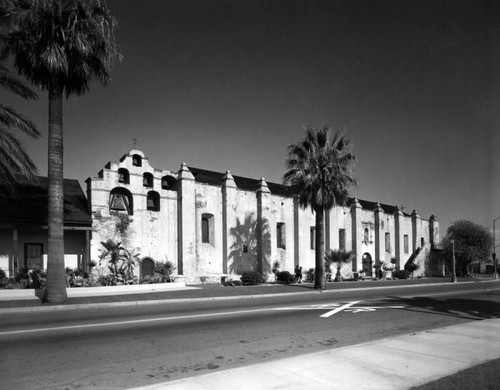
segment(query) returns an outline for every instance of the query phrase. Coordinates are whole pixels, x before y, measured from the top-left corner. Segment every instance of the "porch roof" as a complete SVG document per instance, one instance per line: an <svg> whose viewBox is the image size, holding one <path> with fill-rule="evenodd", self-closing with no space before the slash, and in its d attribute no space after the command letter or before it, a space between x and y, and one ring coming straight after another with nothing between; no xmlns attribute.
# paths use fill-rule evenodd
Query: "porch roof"
<svg viewBox="0 0 500 390"><path fill-rule="evenodd" d="M0 225L7 226L30 225L46 225L48 220L48 177L39 177L33 182L25 182L17 184L13 192L6 191L8 190L0 186ZM88 210L87 200L77 180L69 179L64 179L64 222L65 226L83 227L90 227L92 223L91 216Z"/></svg>

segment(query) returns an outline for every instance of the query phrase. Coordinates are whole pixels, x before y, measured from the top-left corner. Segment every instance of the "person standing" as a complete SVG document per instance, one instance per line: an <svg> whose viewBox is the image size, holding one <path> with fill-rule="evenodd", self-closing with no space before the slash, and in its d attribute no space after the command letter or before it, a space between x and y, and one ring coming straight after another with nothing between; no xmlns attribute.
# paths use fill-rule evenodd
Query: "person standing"
<svg viewBox="0 0 500 390"><path fill-rule="evenodd" d="M298 264L295 269L295 276L297 283L302 283L302 267L298 267L300 266Z"/></svg>

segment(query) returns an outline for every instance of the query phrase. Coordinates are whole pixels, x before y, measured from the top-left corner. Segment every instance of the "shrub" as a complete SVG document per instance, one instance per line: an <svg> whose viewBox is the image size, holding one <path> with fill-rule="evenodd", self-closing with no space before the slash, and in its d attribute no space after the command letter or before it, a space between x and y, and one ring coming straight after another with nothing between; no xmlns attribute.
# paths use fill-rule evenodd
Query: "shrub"
<svg viewBox="0 0 500 390"><path fill-rule="evenodd" d="M412 262L406 264L405 265L404 269L413 277L414 272L420 269L420 265Z"/></svg>
<svg viewBox="0 0 500 390"><path fill-rule="evenodd" d="M0 280L6 278L6 272L0 268Z"/></svg>
<svg viewBox="0 0 500 390"><path fill-rule="evenodd" d="M397 279L408 279L409 275L409 272L405 270L398 270L394 272L394 278Z"/></svg>
<svg viewBox="0 0 500 390"><path fill-rule="evenodd" d="M88 272L81 268L77 268L71 269L73 268L66 267L66 287L84 287L88 285L88 280L89 276Z"/></svg>
<svg viewBox="0 0 500 390"><path fill-rule="evenodd" d="M245 271L240 278L241 281L243 285L254 285L258 284L263 283L266 281L266 276L256 271Z"/></svg>
<svg viewBox="0 0 500 390"><path fill-rule="evenodd" d="M241 280L227 280L229 281L224 281L223 284L225 286L242 286L242 284Z"/></svg>
<svg viewBox="0 0 500 390"><path fill-rule="evenodd" d="M277 277L277 281L278 283L287 284L294 283L295 281L295 276L290 273L291 272L286 271L282 271L278 273Z"/></svg>
<svg viewBox="0 0 500 390"><path fill-rule="evenodd" d="M176 267L173 262L167 260L164 262L155 261L154 266L154 273L157 277L156 279L160 278L160 282L159 280L158 283L165 282L171 282L171 276L175 270L177 268Z"/></svg>
<svg viewBox="0 0 500 390"><path fill-rule="evenodd" d="M310 268L308 272L307 271L306 282L314 283L313 282L315 281L315 270L314 268Z"/></svg>
<svg viewBox="0 0 500 390"><path fill-rule="evenodd" d="M152 284L154 282L153 277L154 276L149 275L145 275L142 279L142 283L147 284Z"/></svg>
<svg viewBox="0 0 500 390"><path fill-rule="evenodd" d="M100 275L97 280L97 284L103 286L108 286L115 285L116 283L115 279L110 275Z"/></svg>
<svg viewBox="0 0 500 390"><path fill-rule="evenodd" d="M47 273L45 270L35 269L30 272L30 278L32 283L31 287L34 288L45 288L46 286Z"/></svg>

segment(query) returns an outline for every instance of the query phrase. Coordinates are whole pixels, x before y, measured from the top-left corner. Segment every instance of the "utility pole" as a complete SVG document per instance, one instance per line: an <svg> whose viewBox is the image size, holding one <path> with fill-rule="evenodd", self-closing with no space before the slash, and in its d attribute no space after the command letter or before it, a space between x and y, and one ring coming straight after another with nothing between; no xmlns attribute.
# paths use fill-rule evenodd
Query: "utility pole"
<svg viewBox="0 0 500 390"><path fill-rule="evenodd" d="M497 270L496 251L496 247L499 245L496 245L495 228L495 224L498 219L500 219L500 217L498 217L493 219L493 251L492 255L494 271L494 279L497 279Z"/></svg>
<svg viewBox="0 0 500 390"><path fill-rule="evenodd" d="M456 271L455 251L455 240L453 239L451 240L452 248L452 282L455 283L457 282Z"/></svg>

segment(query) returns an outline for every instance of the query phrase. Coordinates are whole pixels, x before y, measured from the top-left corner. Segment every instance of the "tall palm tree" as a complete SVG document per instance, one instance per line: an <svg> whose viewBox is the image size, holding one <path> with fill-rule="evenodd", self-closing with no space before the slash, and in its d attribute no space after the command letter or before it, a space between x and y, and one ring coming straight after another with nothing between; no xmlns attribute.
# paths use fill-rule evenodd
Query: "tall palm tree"
<svg viewBox="0 0 500 390"><path fill-rule="evenodd" d="M0 103L0 184L13 193L14 184L21 179L33 180L36 176L38 172L35 164L25 150L21 142L10 130L15 128L35 139L41 137L34 123L13 108ZM32 90L16 79L8 69L4 65L0 63L0 85L11 92L26 99L36 100L37 96Z"/></svg>
<svg viewBox="0 0 500 390"><path fill-rule="evenodd" d="M348 198L348 190L350 186L355 186L356 182L352 175L352 169L356 158L350 151L350 141L344 138L342 130L336 131L332 138L330 134L330 128L326 125L318 129L307 127L305 137L302 141L288 146L288 157L286 163L287 171L284 176L284 183L289 186L290 191L297 199L301 208L311 207L315 214L315 229L316 233L315 242L315 289L325 289L324 266L324 213L334 206L345 204Z"/></svg>
<svg viewBox="0 0 500 390"><path fill-rule="evenodd" d="M17 71L43 90L48 91L49 103L48 176L48 274L45 300L49 302L61 302L67 299L64 278L64 247L63 214L64 210L63 193L63 96L80 95L88 92L92 79L97 79L105 86L110 78L110 69L114 60L121 57L115 44L113 35L115 20L104 0L4 0L0 8L0 15L8 25L6 52L12 55Z"/></svg>

